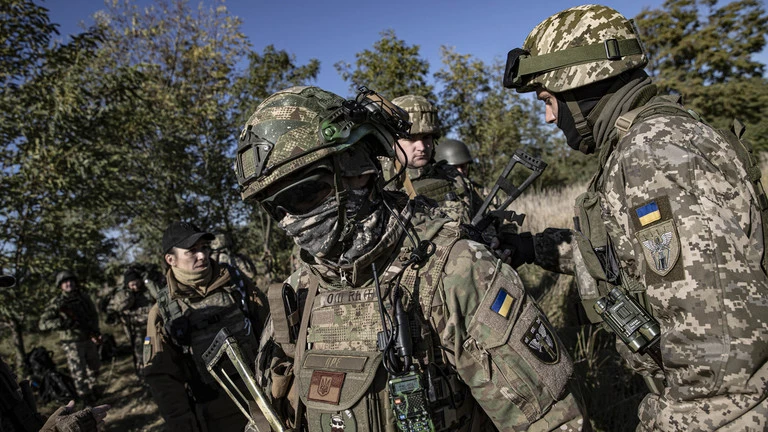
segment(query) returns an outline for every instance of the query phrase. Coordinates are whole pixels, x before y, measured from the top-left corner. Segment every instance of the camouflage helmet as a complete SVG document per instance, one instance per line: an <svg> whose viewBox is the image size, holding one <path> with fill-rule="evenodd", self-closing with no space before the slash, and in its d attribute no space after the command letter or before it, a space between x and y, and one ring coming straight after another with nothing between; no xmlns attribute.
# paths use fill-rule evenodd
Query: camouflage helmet
<svg viewBox="0 0 768 432"><path fill-rule="evenodd" d="M70 279L75 280L77 279L75 275L71 271L65 270L57 273L55 279L55 286L58 287L65 281Z"/></svg>
<svg viewBox="0 0 768 432"><path fill-rule="evenodd" d="M452 166L461 165L468 163L472 163L473 159L470 151L467 145L463 141L452 139L444 139L436 146L434 160L438 162L445 160L447 164Z"/></svg>
<svg viewBox="0 0 768 432"><path fill-rule="evenodd" d="M228 249L232 247L232 242L231 238L227 233L221 232L216 232L210 246L212 250Z"/></svg>
<svg viewBox="0 0 768 432"><path fill-rule="evenodd" d="M508 55L503 85L508 88L515 88L519 92L530 92L541 86L554 93L567 91L617 76L627 71L644 67L648 61L633 23L615 10L602 5L582 5L562 11L546 19L534 28L524 42L524 47L511 50Z"/></svg>
<svg viewBox="0 0 768 432"><path fill-rule="evenodd" d="M364 87L360 88L356 99L346 100L337 95L317 87L297 86L277 92L261 102L247 122L240 136L235 164L235 168L243 200L248 199L284 177L331 155L343 152L360 143L370 143L375 154L394 157L392 146L397 137L406 136L410 125L407 120L407 114L387 100Z"/></svg>
<svg viewBox="0 0 768 432"><path fill-rule="evenodd" d="M391 102L401 108L408 113L411 124L410 135L425 134L430 134L436 137L440 137L440 128L437 113L437 108L424 97L416 95L407 95L394 98Z"/></svg>

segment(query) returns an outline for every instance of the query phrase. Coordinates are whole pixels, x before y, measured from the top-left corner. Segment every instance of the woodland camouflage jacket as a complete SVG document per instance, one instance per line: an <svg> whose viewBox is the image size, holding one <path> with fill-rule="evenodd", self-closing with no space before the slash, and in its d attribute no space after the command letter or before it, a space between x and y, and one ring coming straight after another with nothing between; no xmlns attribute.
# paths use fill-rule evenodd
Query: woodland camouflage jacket
<svg viewBox="0 0 768 432"><path fill-rule="evenodd" d="M438 237L456 235L458 225L442 216L437 210L425 208L423 200L416 198L399 216L410 221L420 239L434 239L439 246L430 261L446 255L444 269L435 273L429 262L422 265L423 272L405 273L402 286L409 298L417 297L425 326L422 335L441 347L437 352L444 353L431 361L446 362L459 378L453 391L467 395L460 399L473 415L452 426L445 414L446 424L435 423L438 430L493 430L488 417L500 431L524 430L535 422L535 430L579 430L582 418L573 397L564 388L572 369L570 357L532 298L527 295L517 274L512 268L501 263L484 245L455 237L453 242L438 241ZM363 402L351 401L347 387L353 388L359 380L350 370L346 372L347 379L340 383L340 400L319 401L312 396L315 374L337 374L309 362L316 357L346 353L344 359L360 354L376 359L375 334L382 329L377 306L366 306L350 311L364 302L374 302L371 263L376 263L381 281L390 281L412 249L392 217L380 243L369 253L347 267L333 268L318 264L304 254L302 268L288 279L290 285L301 290L313 285L318 286L307 337L311 345L299 361L303 366L293 368L302 384L294 383L294 389L308 406L310 429L336 421L336 425L358 419L357 430L395 431L391 410L386 402L380 404L379 422L362 420L366 410L356 411ZM286 392L274 395L275 383L285 381L286 362L291 363L292 346L281 345L275 341L274 322L269 322L260 344L257 377L278 407L284 407ZM496 308L499 297L508 302L506 308ZM350 416L340 413L351 404L354 415ZM380 365L375 375L387 377ZM388 400L385 393L377 396L382 402ZM376 393L364 392L363 399ZM429 286L437 286L430 295ZM418 208L412 215L411 205Z"/></svg>

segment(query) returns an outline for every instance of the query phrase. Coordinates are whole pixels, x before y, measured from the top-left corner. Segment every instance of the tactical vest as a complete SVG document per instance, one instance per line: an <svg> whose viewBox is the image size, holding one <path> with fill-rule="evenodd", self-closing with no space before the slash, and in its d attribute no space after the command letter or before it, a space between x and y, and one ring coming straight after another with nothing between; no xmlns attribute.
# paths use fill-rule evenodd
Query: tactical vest
<svg viewBox="0 0 768 432"><path fill-rule="evenodd" d="M171 299L168 287L163 287L158 293L157 303L160 316L163 320L165 331L175 344L182 348L183 352L192 358L203 384L217 386L216 381L207 370L202 354L210 345L221 328L227 327L238 343L248 362L252 365L259 342L253 332L247 304L248 298L243 280L237 269L227 266L231 278L229 283L204 297L180 298ZM235 376L234 369L226 372L231 376Z"/></svg>
<svg viewBox="0 0 768 432"><path fill-rule="evenodd" d="M377 334L382 330L376 291L372 282L361 288L343 288L328 286L319 276L304 268L302 272L312 280L305 308L310 307L308 328L306 332L307 348L298 360L301 365L294 368L301 401L305 406L309 430L326 432L355 431L362 432L397 431L390 403L387 384L388 376L382 365L382 354L377 348ZM420 365L428 387L428 406L437 431L459 430L471 422L475 403L467 388L448 364L440 345L439 336L432 327L429 317L436 300L435 296L442 272L453 244L460 238L458 230L443 227L433 240L437 250L424 265L406 269L400 285L406 294L404 305L409 315L414 352L413 362ZM409 248L403 246L398 259L400 263L407 259ZM387 273L380 279L387 281ZM276 329L281 325L275 320Z"/></svg>
<svg viewBox="0 0 768 432"><path fill-rule="evenodd" d="M57 304L59 312L63 314L75 323L72 328L64 329L59 331L61 341L66 342L87 340L91 337L99 333L97 313L91 306L91 301L84 292L79 289L77 291L60 297Z"/></svg>

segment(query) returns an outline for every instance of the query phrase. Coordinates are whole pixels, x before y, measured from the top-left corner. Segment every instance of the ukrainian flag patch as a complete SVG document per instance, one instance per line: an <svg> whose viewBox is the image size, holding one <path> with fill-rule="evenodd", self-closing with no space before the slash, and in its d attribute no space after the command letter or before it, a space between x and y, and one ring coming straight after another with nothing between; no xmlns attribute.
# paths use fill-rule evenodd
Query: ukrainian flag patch
<svg viewBox="0 0 768 432"><path fill-rule="evenodd" d="M508 318L515 300L508 292L503 289L500 289L495 299L490 308L493 311L505 318Z"/></svg>
<svg viewBox="0 0 768 432"><path fill-rule="evenodd" d="M636 213L642 227L653 222L657 221L661 219L661 214L658 206L655 201L651 201L651 202L647 204L636 209Z"/></svg>
<svg viewBox="0 0 768 432"><path fill-rule="evenodd" d="M150 345L151 343L151 338L150 336L146 336L144 340L144 344L146 345Z"/></svg>

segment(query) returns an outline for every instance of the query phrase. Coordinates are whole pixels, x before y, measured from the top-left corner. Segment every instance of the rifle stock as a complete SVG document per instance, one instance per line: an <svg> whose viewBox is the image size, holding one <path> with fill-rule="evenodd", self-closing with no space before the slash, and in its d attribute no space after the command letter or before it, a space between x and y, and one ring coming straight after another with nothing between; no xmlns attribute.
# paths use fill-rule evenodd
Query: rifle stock
<svg viewBox="0 0 768 432"><path fill-rule="evenodd" d="M264 432L258 426L250 410L252 402L256 404L274 432L290 432L294 430L284 427L263 391L258 385L253 374L250 370L236 340L225 326L218 333L209 347L203 354L207 369L249 421L247 430L254 430L258 432ZM216 369L217 365L225 358L231 362L253 399L247 399L232 379L224 370L223 366Z"/></svg>
<svg viewBox="0 0 768 432"><path fill-rule="evenodd" d="M478 211L474 216L468 228L477 237L496 220L505 220L515 222L519 225L524 221L525 214L519 215L513 211L506 211L510 204L521 195L523 191L539 177L547 166L546 163L518 149L510 159ZM521 164L531 172L519 187L514 184L508 178L517 164ZM508 195L503 203L494 210L490 210L491 205L501 189Z"/></svg>

